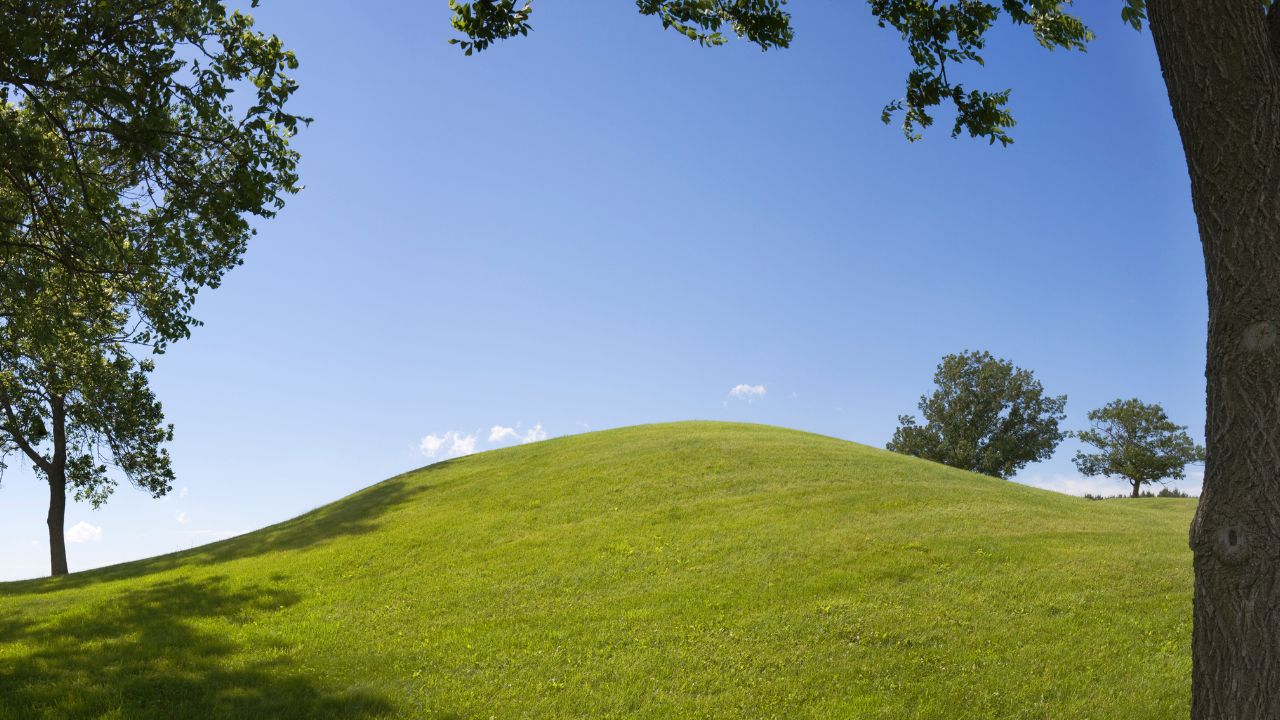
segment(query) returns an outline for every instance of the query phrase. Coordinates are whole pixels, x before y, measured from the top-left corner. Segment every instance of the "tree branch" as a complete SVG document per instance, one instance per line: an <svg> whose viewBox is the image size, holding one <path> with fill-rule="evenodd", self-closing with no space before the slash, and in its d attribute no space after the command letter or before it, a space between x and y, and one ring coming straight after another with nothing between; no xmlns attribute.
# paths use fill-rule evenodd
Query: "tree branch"
<svg viewBox="0 0 1280 720"><path fill-rule="evenodd" d="M0 401L9 425L8 432L22 451L46 474L50 474L53 468L52 464L34 449L17 429L19 422L13 410L7 393L0 392Z"/></svg>

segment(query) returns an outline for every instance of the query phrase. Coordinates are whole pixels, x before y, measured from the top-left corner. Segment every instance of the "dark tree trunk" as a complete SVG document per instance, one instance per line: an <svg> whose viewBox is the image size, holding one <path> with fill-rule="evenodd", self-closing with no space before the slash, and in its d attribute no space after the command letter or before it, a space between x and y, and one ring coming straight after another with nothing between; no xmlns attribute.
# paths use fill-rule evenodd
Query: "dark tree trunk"
<svg viewBox="0 0 1280 720"><path fill-rule="evenodd" d="M50 500L47 521L50 545L51 574L55 576L68 574L65 544L66 468L67 446L66 423L66 408L64 396L55 394L50 399L53 451L52 457L45 457L25 438L9 397L0 389L0 408L8 426L4 429L36 467L46 475L50 491Z"/></svg>
<svg viewBox="0 0 1280 720"><path fill-rule="evenodd" d="M1150 25L1186 155L1206 266L1209 314L1207 358L1207 458L1204 487L1189 539L1194 558L1195 580L1192 688L1192 717L1196 720L1274 720L1280 717L1280 479L1280 69L1267 12L1258 0L1149 0Z"/></svg>
<svg viewBox="0 0 1280 720"><path fill-rule="evenodd" d="M47 519L50 543L51 576L66 575L68 571L65 543L66 469L66 412L64 396L54 395L50 401L53 447L53 454L46 469L50 490L50 504Z"/></svg>
<svg viewBox="0 0 1280 720"><path fill-rule="evenodd" d="M52 474L49 478L50 500L47 522L49 537L51 576L65 575L68 573L64 530L65 524L66 490L64 477L53 478Z"/></svg>
<svg viewBox="0 0 1280 720"><path fill-rule="evenodd" d="M1131 481L1132 487L1132 491L1131 498L1140 498L1140 493L1141 481Z"/></svg>

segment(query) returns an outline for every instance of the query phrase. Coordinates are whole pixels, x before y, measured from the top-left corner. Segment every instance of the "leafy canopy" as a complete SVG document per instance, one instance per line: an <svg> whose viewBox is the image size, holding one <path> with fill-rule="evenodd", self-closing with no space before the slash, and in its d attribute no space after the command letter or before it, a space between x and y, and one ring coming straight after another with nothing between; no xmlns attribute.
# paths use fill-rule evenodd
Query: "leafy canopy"
<svg viewBox="0 0 1280 720"><path fill-rule="evenodd" d="M1016 367L1011 362L995 358L986 351L965 352L944 356L934 375L935 390L930 394L921 396L918 407L924 419L923 426L912 416L899 416L900 426L887 446L889 450L920 457L963 469L1007 479L1028 463L1049 458L1066 434L1059 426L1065 415L1066 396L1047 397L1041 384L1030 371Z"/></svg>
<svg viewBox="0 0 1280 720"><path fill-rule="evenodd" d="M172 426L165 424L162 409L149 386L146 375L155 367L151 359L135 359L122 344L103 337L98 344L79 341L79 336L102 336L117 330L119 317L77 318L74 338L56 344L6 331L0 347L0 365L5 371L0 387L0 469L3 457L21 450L39 475L73 490L75 499L99 506L112 494L120 475L157 498L170 491L174 477L165 444L172 439Z"/></svg>
<svg viewBox="0 0 1280 720"><path fill-rule="evenodd" d="M1163 483L1185 477L1185 466L1205 460L1205 448L1195 443L1186 431L1187 427L1173 424L1160 404L1146 404L1135 398L1126 400L1118 399L1088 413L1092 428L1074 434L1078 439L1099 449L1093 453L1078 451L1073 461L1083 476L1122 477L1134 486L1135 493L1143 483Z"/></svg>
<svg viewBox="0 0 1280 720"><path fill-rule="evenodd" d="M173 474L162 444L172 436L146 378L154 364L144 356L188 335L198 322L190 312L199 290L217 286L226 272L240 262L253 229L248 217L271 217L297 188L297 154L288 145L304 118L285 109L297 86L286 72L298 64L278 38L255 31L249 15L229 11L219 0L65 0L0 0L0 455L20 451L52 482L63 476L81 498L100 504L115 485L111 468L156 496L168 491Z"/></svg>
<svg viewBox="0 0 1280 720"><path fill-rule="evenodd" d="M0 4L0 254L0 282L19 282L14 276L57 264L75 275L81 292L94 290L123 300L139 326L130 339L159 347L187 335L195 320L188 314L198 290L218 285L225 271L239 263L252 229L245 215L271 217L283 204L283 195L297 191L296 154L287 145L303 118L284 109L297 85L285 73L298 64L277 38L255 32L250 16L228 11L218 0L67 0L3 0ZM11 294L0 295L0 314L10 317L17 311Z"/></svg>
<svg viewBox="0 0 1280 720"><path fill-rule="evenodd" d="M951 137L964 133L1006 145L1014 142L1007 130L1016 124L1009 107L1011 90L969 89L956 75L958 67L968 63L983 65L987 34L1003 14L1012 24L1027 27L1042 47L1085 51L1094 34L1078 17L1067 11L1072 0L954 0L950 2L915 0L867 0L878 26L892 28L901 34L913 63L907 77L904 97L888 102L881 115L886 125L901 115L903 132L909 141L921 140L923 131L935 123L934 108L949 104L955 113ZM765 50L789 46L795 34L785 0L635 0L640 14L658 17L664 29L672 29L703 46L717 46L726 43L725 29ZM464 37L448 41L461 47L467 55L486 49L495 41L529 34L532 0L517 5L515 0L450 0L453 27ZM1123 0L1122 20L1139 30L1146 16L1146 0Z"/></svg>

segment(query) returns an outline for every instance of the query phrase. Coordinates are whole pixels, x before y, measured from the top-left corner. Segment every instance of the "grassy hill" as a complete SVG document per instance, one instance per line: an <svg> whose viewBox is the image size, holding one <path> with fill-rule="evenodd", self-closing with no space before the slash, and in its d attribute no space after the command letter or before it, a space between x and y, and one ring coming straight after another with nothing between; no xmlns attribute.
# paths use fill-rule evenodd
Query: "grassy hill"
<svg viewBox="0 0 1280 720"><path fill-rule="evenodd" d="M375 718L834 718L1167 719L1188 715L1191 569L1185 538L1194 500L1087 501L980 476L835 439L765 426L680 422L600 432L468 456L399 476L289 522L203 548L57 579L0 584L0 718Z"/></svg>

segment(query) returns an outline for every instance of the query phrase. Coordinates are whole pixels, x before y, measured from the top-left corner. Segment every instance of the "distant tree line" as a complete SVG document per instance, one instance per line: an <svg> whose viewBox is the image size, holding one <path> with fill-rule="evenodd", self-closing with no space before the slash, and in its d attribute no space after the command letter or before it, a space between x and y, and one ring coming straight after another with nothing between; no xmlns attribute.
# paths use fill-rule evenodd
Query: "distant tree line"
<svg viewBox="0 0 1280 720"><path fill-rule="evenodd" d="M1179 489L1170 487L1165 487L1154 493L1148 491L1144 491L1137 497L1144 498L1188 498L1195 497L1188 493ZM1086 493L1083 497L1090 500L1127 499L1134 497L1130 494L1125 494L1107 495Z"/></svg>
<svg viewBox="0 0 1280 720"><path fill-rule="evenodd" d="M1147 404L1136 398L1118 399L1088 413L1091 427L1078 431L1062 430L1067 395L1049 396L1032 372L982 350L945 355L935 370L933 392L921 396L918 406L922 420L903 414L887 449L975 472L1008 479L1030 462L1049 459L1063 439L1073 436L1097 450L1093 452L1078 451L1073 460L1082 475L1116 478L1130 484L1130 497L1152 496L1142 487L1184 479L1186 465L1205 461L1205 449L1191 439L1186 427L1173 423L1159 403ZM1160 496L1187 496L1183 493L1161 489Z"/></svg>

